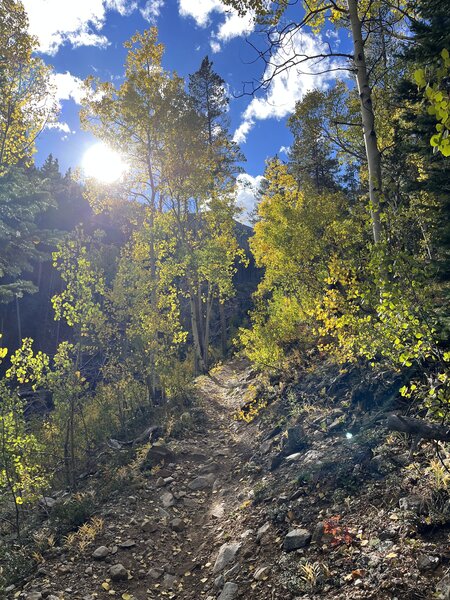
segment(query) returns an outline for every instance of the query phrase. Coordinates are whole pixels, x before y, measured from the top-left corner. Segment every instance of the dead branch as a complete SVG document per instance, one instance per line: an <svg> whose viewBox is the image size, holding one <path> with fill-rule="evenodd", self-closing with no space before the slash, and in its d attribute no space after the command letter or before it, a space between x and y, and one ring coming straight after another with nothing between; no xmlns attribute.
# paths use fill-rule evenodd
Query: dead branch
<svg viewBox="0 0 450 600"><path fill-rule="evenodd" d="M408 434L419 440L420 439L439 441L450 441L450 429L440 425L435 424L422 420L395 414L387 416L387 429Z"/></svg>

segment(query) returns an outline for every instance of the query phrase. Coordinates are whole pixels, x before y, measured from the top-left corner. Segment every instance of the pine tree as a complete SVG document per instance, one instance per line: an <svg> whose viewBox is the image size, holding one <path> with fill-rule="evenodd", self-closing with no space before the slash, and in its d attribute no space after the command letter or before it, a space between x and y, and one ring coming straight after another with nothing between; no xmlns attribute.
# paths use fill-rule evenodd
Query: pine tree
<svg viewBox="0 0 450 600"><path fill-rule="evenodd" d="M434 152L429 140L435 132L436 119L434 115L430 115L423 100L423 92L414 81L412 72L418 68L427 70L435 68L440 62L440 54L443 49L450 49L450 16L446 0L421 0L418 5L418 17L411 26L415 42L407 46L404 56L408 66L406 73L398 88L398 99L402 107L397 127L396 145L393 160L401 164L407 164L409 168L404 181L405 191L410 197L419 196L421 204L421 209L425 216L426 235L429 241L429 256L434 262L442 280L448 280L450 276L450 160L438 152Z"/></svg>
<svg viewBox="0 0 450 600"><path fill-rule="evenodd" d="M229 100L226 94L225 81L213 69L213 64L206 55L202 62L199 70L189 76L189 94L196 112L202 117L204 134L206 139L213 167L212 174L223 181L238 171L237 162L245 160L233 140L229 132L228 113ZM218 185L217 179L213 185Z"/></svg>
<svg viewBox="0 0 450 600"><path fill-rule="evenodd" d="M10 167L0 180L0 302L4 303L23 296L23 294L35 292L37 288L26 275L31 273L36 263L49 255L49 243L50 233L38 226L37 222L40 215L53 205L50 195L43 187L38 173L33 169L27 169L21 166Z"/></svg>
<svg viewBox="0 0 450 600"><path fill-rule="evenodd" d="M294 138L289 154L289 166L300 187L312 186L319 192L327 189L336 191L338 187L337 181L339 176L339 164L337 159L333 156L331 142L324 132L323 127L325 119L323 112L324 98L325 94L317 89L306 94L302 100L297 103L294 114L287 121Z"/></svg>

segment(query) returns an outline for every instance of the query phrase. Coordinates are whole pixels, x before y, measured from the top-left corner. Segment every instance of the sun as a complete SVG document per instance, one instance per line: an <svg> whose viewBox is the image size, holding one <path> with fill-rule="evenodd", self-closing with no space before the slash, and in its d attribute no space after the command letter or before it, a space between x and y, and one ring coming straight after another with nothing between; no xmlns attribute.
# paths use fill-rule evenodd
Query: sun
<svg viewBox="0 0 450 600"><path fill-rule="evenodd" d="M87 149L82 160L82 169L85 176L94 178L104 183L113 183L121 177L128 167L120 155L102 142L98 142Z"/></svg>

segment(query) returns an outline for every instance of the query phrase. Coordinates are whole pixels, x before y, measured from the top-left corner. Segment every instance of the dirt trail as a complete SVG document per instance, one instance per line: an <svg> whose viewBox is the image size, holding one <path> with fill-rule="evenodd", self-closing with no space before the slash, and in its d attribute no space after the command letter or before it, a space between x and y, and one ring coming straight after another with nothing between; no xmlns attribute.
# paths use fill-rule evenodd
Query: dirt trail
<svg viewBox="0 0 450 600"><path fill-rule="evenodd" d="M234 421L233 416L242 403L250 368L244 362L234 361L221 368L214 378L200 377L196 383L198 398L205 417L202 427L189 434L186 439L169 442L167 447L174 453L174 458L166 460L162 465L144 473L129 489L114 494L102 508L99 516L104 520L103 530L93 543L82 549L56 549L42 564L39 578L33 578L24 589L23 596L29 600L56 597L60 599L91 600L113 596L143 600L148 598L213 599L231 600L235 598L277 598L270 586L265 585L267 592L251 591L255 585L253 576L244 576L240 565L245 561L254 562L257 551L255 544L256 531L248 531L245 516L251 494L250 478L244 469L254 451L251 429L245 423ZM221 546L228 543L239 544L238 552L222 569L214 571L214 564ZM115 581L110 569L120 563L128 572L127 579ZM93 551L102 546L106 547L99 559L93 558Z"/></svg>

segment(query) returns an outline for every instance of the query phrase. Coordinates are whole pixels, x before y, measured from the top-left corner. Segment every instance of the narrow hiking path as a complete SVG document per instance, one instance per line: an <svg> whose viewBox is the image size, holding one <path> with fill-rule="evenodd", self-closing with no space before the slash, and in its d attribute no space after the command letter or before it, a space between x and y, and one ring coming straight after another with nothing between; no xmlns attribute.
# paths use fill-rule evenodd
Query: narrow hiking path
<svg viewBox="0 0 450 600"><path fill-rule="evenodd" d="M256 572L255 564L262 545L257 545L257 531L249 529L244 517L252 491L247 465L254 451L254 432L250 426L232 419L242 403L250 371L247 363L237 360L222 367L214 378L200 377L196 382L198 403L204 417L201 426L190 432L185 439L155 444L146 456L147 465L125 489L111 493L98 515L103 521L103 529L93 542L83 547L74 540L72 548L56 548L43 561L38 576L28 583L23 593L26 600L57 599L91 600L113 596L143 600L147 598L213 599L230 600L234 598L280 598L267 580L268 565ZM240 566L243 560L248 564L244 574ZM259 581L261 589L251 593Z"/></svg>
<svg viewBox="0 0 450 600"><path fill-rule="evenodd" d="M382 425L373 424L378 410L363 412L348 406L349 383L341 388L345 392L335 399L323 382L334 381L329 366L310 374L305 373L295 389L297 398L306 400L302 412L292 415L282 381L264 386L264 395L258 396L270 403L257 420L247 423L232 418L260 384L249 364L235 359L216 371L213 378L201 377L196 380L197 402L191 407L183 438L161 440L130 450L110 450L105 462L85 483L84 490L74 497L55 494L49 520L42 515L40 538L44 549L35 558L39 567L24 583L7 592L7 600L106 600L112 597L122 600L174 599L201 600L421 600L450 597L448 526L440 521L442 513L427 485L429 481L402 467L408 465L409 448L401 438L387 437ZM59 504L66 513L72 501L72 519L81 506L92 501L95 517L66 538L50 540L51 526ZM179 424L185 420L180 408Z"/></svg>

